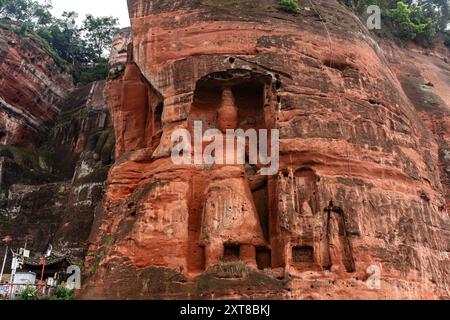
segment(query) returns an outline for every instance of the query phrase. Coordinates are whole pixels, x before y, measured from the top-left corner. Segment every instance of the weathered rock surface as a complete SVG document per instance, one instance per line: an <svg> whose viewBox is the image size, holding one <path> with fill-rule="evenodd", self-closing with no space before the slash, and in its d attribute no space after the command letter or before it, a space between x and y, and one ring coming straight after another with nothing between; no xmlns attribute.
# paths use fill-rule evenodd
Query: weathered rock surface
<svg viewBox="0 0 450 320"><path fill-rule="evenodd" d="M399 48L378 39L374 40L357 18L335 1L314 1L315 7L301 8L299 15L281 12L275 0L197 1L128 0L133 32L122 30L114 39L108 82L97 82L72 90L71 82L37 41L19 37L13 30L0 29L0 241L16 248L26 243L34 253L42 252L48 243L83 258L87 254L83 298L197 299L362 299L437 299L450 297L450 193L449 52L442 45L430 52ZM259 175L261 165L175 165L170 157L172 149L171 134L180 127L193 131L194 122L201 121L204 129L280 129L281 158L278 173L268 177ZM370 286L379 276L381 288Z"/></svg>
<svg viewBox="0 0 450 320"><path fill-rule="evenodd" d="M2 244L0 251L4 252L4 245L8 244L12 248L24 247L25 242L34 255L42 254L50 242L56 250L68 252L82 260L86 254L86 244L97 208L101 205L109 166L114 160L114 148L115 142L108 109L103 98L104 82L95 82L72 91L59 107L61 110L47 142L36 149L8 145L0 146L0 238Z"/></svg>
<svg viewBox="0 0 450 320"><path fill-rule="evenodd" d="M118 66L126 64L128 56L128 47L132 41L131 36L131 28L127 27L120 30L114 35L109 59L109 64L110 68L118 67Z"/></svg>
<svg viewBox="0 0 450 320"><path fill-rule="evenodd" d="M96 217L91 237L90 256L87 261L91 276L83 291L83 298L179 298L382 299L431 299L448 298L450 294L450 221L448 213L448 111L449 97L448 64L436 57L431 58L409 50L381 48L357 19L336 1L315 1L315 8L302 8L298 16L279 11L276 1L171 1L129 0L133 43L124 75L107 83L105 92L112 115L116 137L116 163L110 171L104 207ZM259 166L175 165L171 159L171 133L178 128L192 129L194 121L202 121L205 128L279 129L281 134L281 162L278 174L265 178L258 175ZM377 277L378 270L382 288L368 287L367 282ZM435 89L416 87L423 79L435 83ZM436 102L421 101L427 91L433 91ZM407 80L408 74L413 74L414 82ZM411 64L421 62L416 69Z"/></svg>
<svg viewBox="0 0 450 320"><path fill-rule="evenodd" d="M26 37L18 33L19 27L9 20L1 20L0 25L0 144L6 144L19 145L25 147L36 147L44 141L59 113L59 104L73 87L72 77L61 70L64 66L57 64L48 51L39 41L37 37Z"/></svg>
<svg viewBox="0 0 450 320"><path fill-rule="evenodd" d="M450 70L449 66L450 54L449 50L440 43L437 46L433 51L414 48L406 51L387 43L383 43L384 52L390 63L391 68L395 71L404 91L414 106L425 124L434 133L439 153L439 166L441 170L440 176L446 197L447 209L450 205L450 122L449 118L450 112Z"/></svg>

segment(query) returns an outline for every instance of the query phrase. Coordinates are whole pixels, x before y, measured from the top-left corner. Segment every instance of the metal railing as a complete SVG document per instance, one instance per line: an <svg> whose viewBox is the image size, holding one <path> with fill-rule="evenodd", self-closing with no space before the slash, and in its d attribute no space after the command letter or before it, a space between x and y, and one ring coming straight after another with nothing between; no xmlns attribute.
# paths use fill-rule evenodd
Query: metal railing
<svg viewBox="0 0 450 320"><path fill-rule="evenodd" d="M15 300L17 295L19 295L24 289L29 288L36 289L36 293L40 296L44 297L49 296L54 288L45 284L33 284L35 285L27 284L0 284L0 300Z"/></svg>

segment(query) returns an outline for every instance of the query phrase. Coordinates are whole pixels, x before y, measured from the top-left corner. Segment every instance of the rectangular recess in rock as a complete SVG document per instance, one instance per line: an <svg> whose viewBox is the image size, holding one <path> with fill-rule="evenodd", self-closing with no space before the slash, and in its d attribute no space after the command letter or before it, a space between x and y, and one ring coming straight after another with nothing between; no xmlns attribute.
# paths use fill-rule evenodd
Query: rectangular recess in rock
<svg viewBox="0 0 450 320"><path fill-rule="evenodd" d="M264 270L270 268L271 268L271 250L267 248L263 247L259 247L257 248L256 249L256 259L257 265L259 270Z"/></svg>
<svg viewBox="0 0 450 320"><path fill-rule="evenodd" d="M292 254L293 262L296 263L314 263L314 248L310 246L294 246L292 249Z"/></svg>
<svg viewBox="0 0 450 320"><path fill-rule="evenodd" d="M225 262L229 262L238 261L240 258L240 245L234 244L225 244L224 247L224 255L222 260Z"/></svg>

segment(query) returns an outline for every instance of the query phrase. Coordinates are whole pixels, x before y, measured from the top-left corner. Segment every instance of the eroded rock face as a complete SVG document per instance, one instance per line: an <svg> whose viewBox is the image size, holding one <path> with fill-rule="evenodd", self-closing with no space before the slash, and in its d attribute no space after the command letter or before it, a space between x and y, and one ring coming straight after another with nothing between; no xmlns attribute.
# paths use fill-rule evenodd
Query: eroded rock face
<svg viewBox="0 0 450 320"><path fill-rule="evenodd" d="M52 133L45 144L40 144L38 148L27 148L22 146L0 145L0 240L2 244L0 250L3 257L5 244L12 248L21 248L26 243L32 254L39 256L50 243L57 250L72 254L74 258L83 259L86 254L86 243L89 236L95 213L102 203L106 179L110 165L114 160L114 149L115 141L109 112L103 97L104 82L99 81L78 88L72 92L61 103L58 118L52 126ZM9 262L5 271L9 271Z"/></svg>
<svg viewBox="0 0 450 320"><path fill-rule="evenodd" d="M9 20L4 20L1 25L9 25L8 29L0 26L0 144L6 144L19 145L25 147L36 147L44 141L59 113L59 104L73 87L72 79L70 75L62 71L63 66L58 66L56 62L36 39L19 35L17 31L21 28Z"/></svg>
<svg viewBox="0 0 450 320"><path fill-rule="evenodd" d="M129 28L124 28L120 30L114 35L109 59L109 67L115 67L126 64L128 56L127 54L128 50L128 47L131 42L131 28L127 27Z"/></svg>
<svg viewBox="0 0 450 320"><path fill-rule="evenodd" d="M91 258L86 261L92 274L83 291L84 298L269 298L292 299L365 298L432 299L449 297L450 291L449 271L450 223L446 201L447 179L442 168L446 155L442 148L446 135L437 137L427 128L437 121L420 112L400 77L401 68L391 68L390 61L357 19L336 1L315 1L317 8L301 8L299 16L278 11L277 1L231 1L218 5L212 1L171 1L128 0L132 24L133 44L124 76L108 82L105 91L112 114L117 139L116 152L117 162L110 171L104 209L97 215L91 238ZM280 129L280 172L270 177L259 176L260 165L175 165L170 157L172 148L171 135L178 127L193 131L195 121L201 121L205 129ZM381 288L366 284L375 276L380 273ZM448 106L448 97L441 95L441 100ZM315 10L327 21L326 28ZM441 82L444 93L448 85ZM216 266L222 260L229 264Z"/></svg>
<svg viewBox="0 0 450 320"><path fill-rule="evenodd" d="M439 153L439 166L441 170L440 178L442 182L447 203L447 209L450 204L450 125L449 119L450 109L450 75L448 72L448 62L450 59L450 52L442 43L438 43L433 51L417 48L412 48L406 51L398 48L391 44L383 42L382 44L385 54L397 76L405 93L413 104L424 123L434 133Z"/></svg>

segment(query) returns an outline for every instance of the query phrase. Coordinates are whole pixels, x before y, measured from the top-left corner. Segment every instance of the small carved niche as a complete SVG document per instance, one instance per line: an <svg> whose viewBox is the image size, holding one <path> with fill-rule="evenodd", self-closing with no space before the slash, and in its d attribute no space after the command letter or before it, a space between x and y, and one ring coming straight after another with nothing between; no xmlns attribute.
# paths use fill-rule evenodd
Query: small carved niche
<svg viewBox="0 0 450 320"><path fill-rule="evenodd" d="M266 269L271 268L271 250L265 247L257 247L256 250L256 260L258 268L258 269L262 270Z"/></svg>
<svg viewBox="0 0 450 320"><path fill-rule="evenodd" d="M314 257L314 248L311 246L294 246L292 249L292 254L293 262L296 263L304 263L313 264L315 260Z"/></svg>
<svg viewBox="0 0 450 320"><path fill-rule="evenodd" d="M304 202L308 202L312 205L311 209L314 211L320 210L315 205L317 201L311 201L316 198L317 194L317 177L315 173L312 169L308 168L301 168L295 172L296 181L297 197L296 205L297 205L296 211L299 212L301 211L301 207Z"/></svg>
<svg viewBox="0 0 450 320"><path fill-rule="evenodd" d="M189 125L192 126L194 121L203 121L203 129L219 128L218 109L223 101L223 94L224 90L231 90L235 105L238 110L238 128L246 130L250 128L257 129L266 128L264 108L266 88L270 88L272 78L268 75L248 70L235 69L233 70L221 71L212 73L198 80L194 94L194 100L190 112L189 121Z"/></svg>
<svg viewBox="0 0 450 320"><path fill-rule="evenodd" d="M334 205L331 201L330 204L325 210L327 217L325 228L326 234L326 241L325 246L327 249L323 258L324 263L323 264L324 269L329 269L333 265L338 265L342 263L348 273L352 273L356 271L351 242L347 232L345 215L343 209Z"/></svg>
<svg viewBox="0 0 450 320"><path fill-rule="evenodd" d="M225 244L224 247L224 255L222 260L225 262L231 262L240 260L240 245L234 244Z"/></svg>
<svg viewBox="0 0 450 320"><path fill-rule="evenodd" d="M164 105L163 103L159 103L156 107L154 113L154 134L157 134L161 129L162 131L162 117Z"/></svg>
<svg viewBox="0 0 450 320"><path fill-rule="evenodd" d="M259 221L260 221L263 233L266 240L269 240L269 198L268 185L267 180L261 180L263 181L261 185L258 185L257 178L251 181L255 186L260 187L252 191L253 198L259 217ZM249 176L250 179L255 177Z"/></svg>

